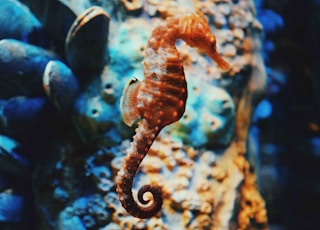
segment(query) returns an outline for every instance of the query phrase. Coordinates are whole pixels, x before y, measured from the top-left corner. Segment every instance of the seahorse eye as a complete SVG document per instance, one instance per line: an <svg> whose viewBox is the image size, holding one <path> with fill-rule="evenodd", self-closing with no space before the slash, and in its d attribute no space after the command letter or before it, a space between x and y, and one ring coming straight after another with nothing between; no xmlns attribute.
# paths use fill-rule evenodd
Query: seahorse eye
<svg viewBox="0 0 320 230"><path fill-rule="evenodd" d="M216 40L214 36L213 35L210 39L210 42L214 44L216 44Z"/></svg>

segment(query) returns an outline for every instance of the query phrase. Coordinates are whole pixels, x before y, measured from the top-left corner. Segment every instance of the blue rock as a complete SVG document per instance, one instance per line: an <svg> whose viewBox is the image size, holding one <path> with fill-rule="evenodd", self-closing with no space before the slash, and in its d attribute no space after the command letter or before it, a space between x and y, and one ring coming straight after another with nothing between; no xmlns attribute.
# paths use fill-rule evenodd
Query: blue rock
<svg viewBox="0 0 320 230"><path fill-rule="evenodd" d="M105 102L99 94L98 96L94 86L92 89L87 92L82 93L76 100L75 105L74 122L83 141L87 142L91 142L92 140L101 138L103 134L111 138L108 140L110 143L114 141L117 142L119 141L119 134L117 130L115 130L117 124L120 120L119 111L118 107L115 105L111 105Z"/></svg>
<svg viewBox="0 0 320 230"><path fill-rule="evenodd" d="M56 200L61 202L65 202L69 199L69 195L67 191L61 187L56 187L53 194L53 198Z"/></svg>
<svg viewBox="0 0 320 230"><path fill-rule="evenodd" d="M74 210L68 206L64 211L60 212L58 219L57 225L56 229L63 230L85 230L88 228L85 228L80 218L80 217L73 215L72 211Z"/></svg>
<svg viewBox="0 0 320 230"><path fill-rule="evenodd" d="M80 198L74 201L73 206L74 210L74 214L78 216L84 216L86 214L87 204L88 201L86 197L80 197Z"/></svg>
<svg viewBox="0 0 320 230"><path fill-rule="evenodd" d="M15 97L8 100L1 100L0 103L2 105L0 109L0 133L6 133L12 135L17 135L21 134L25 132L35 125L38 121L40 115L43 111L46 101L44 98L33 98L19 97Z"/></svg>
<svg viewBox="0 0 320 230"><path fill-rule="evenodd" d="M265 119L269 117L272 113L272 104L266 99L265 99L261 101L257 106L253 116L253 121L255 121L261 119Z"/></svg>
<svg viewBox="0 0 320 230"><path fill-rule="evenodd" d="M35 96L44 95L44 91L42 85L42 78L45 67L49 61L57 59L55 55L39 47L33 46L14 39L2 39L0 42L0 89L1 87L0 98L7 98L20 95L31 96Z"/></svg>
<svg viewBox="0 0 320 230"><path fill-rule="evenodd" d="M282 17L278 14L271 10L267 9L261 9L258 14L258 18L259 20L262 24L264 28L264 31L268 33L271 32L273 32L279 29L284 27L284 21Z"/></svg>
<svg viewBox="0 0 320 230"><path fill-rule="evenodd" d="M21 221L25 219L27 209L26 208L26 202L24 197L19 195L10 194L9 192L2 192L4 193L0 193L0 221L13 222Z"/></svg>
<svg viewBox="0 0 320 230"><path fill-rule="evenodd" d="M70 27L76 18L76 13L65 4L61 1L57 0L22 0L31 10L33 13L40 21L46 29L50 34L52 36L59 42L64 43L66 37Z"/></svg>
<svg viewBox="0 0 320 230"><path fill-rule="evenodd" d="M28 171L29 163L29 161L25 158L21 156L13 151L9 152L4 149L5 148L0 147L0 171L4 171L8 173L13 174L24 177L26 172Z"/></svg>
<svg viewBox="0 0 320 230"><path fill-rule="evenodd" d="M311 137L310 144L311 146L313 151L312 151L314 155L318 158L320 157L320 137L313 137L312 139Z"/></svg>
<svg viewBox="0 0 320 230"><path fill-rule="evenodd" d="M85 216L84 216L82 220L85 227L91 229L89 228L93 228L96 224L96 222L95 219L91 216L87 215Z"/></svg>
<svg viewBox="0 0 320 230"><path fill-rule="evenodd" d="M264 1L265 0L254 0L255 7L256 7L258 11L260 8L261 8Z"/></svg>
<svg viewBox="0 0 320 230"><path fill-rule="evenodd" d="M0 172L5 173L7 176L8 174L13 175L22 178L29 175L29 161L25 158L15 152L14 149L19 145L14 140L6 136L0 135Z"/></svg>
<svg viewBox="0 0 320 230"><path fill-rule="evenodd" d="M12 38L24 41L28 41L28 38L32 32L37 31L41 29L41 24L31 12L28 8L16 0L2 0L0 10L0 39L7 38Z"/></svg>
<svg viewBox="0 0 320 230"><path fill-rule="evenodd" d="M59 61L50 61L47 65L44 74L43 78L43 82L44 88L48 97L53 104L61 111L67 112L72 111L74 102L79 93L79 86L78 81L71 70L63 63Z"/></svg>
<svg viewBox="0 0 320 230"><path fill-rule="evenodd" d="M110 16L100 7L95 6L91 7L80 14L72 25L68 33L66 38L65 49L67 61L69 66L76 72L78 76L83 76L87 78L89 74L94 73L101 72L103 67L106 63L107 59L106 50L108 42L109 22Z"/></svg>

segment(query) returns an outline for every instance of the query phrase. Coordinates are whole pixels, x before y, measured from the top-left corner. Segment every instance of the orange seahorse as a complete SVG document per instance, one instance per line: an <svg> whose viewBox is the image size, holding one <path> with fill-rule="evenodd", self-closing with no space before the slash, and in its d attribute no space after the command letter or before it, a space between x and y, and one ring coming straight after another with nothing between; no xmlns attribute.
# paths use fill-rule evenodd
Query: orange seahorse
<svg viewBox="0 0 320 230"><path fill-rule="evenodd" d="M175 45L176 39L182 39L192 47L196 47L206 52L209 57L214 60L221 69L225 71L229 69L229 64L220 56L216 50L216 37L210 32L210 28L204 15L191 14L187 16L169 18L161 23L152 33L146 48L144 62L144 71L145 79L141 82L134 78L125 87L121 101L121 110L124 122L130 126L141 116L139 124L130 147L127 151L127 155L122 166L117 175L116 182L119 199L128 213L138 218L150 218L160 211L163 202L161 188L150 185L145 185L140 188L138 192L138 199L141 204L148 204L150 201L143 198L144 193L149 192L153 195L153 200L152 204L146 207L138 204L133 198L132 191L133 179L141 162L147 153L150 147L162 128L180 119L184 113L187 96L187 85L183 68L183 64Z"/></svg>

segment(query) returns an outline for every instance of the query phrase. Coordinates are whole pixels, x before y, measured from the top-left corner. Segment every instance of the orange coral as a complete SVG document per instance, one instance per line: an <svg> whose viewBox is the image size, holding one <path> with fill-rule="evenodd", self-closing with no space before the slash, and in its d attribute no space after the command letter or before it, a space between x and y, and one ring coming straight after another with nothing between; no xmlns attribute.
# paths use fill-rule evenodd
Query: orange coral
<svg viewBox="0 0 320 230"><path fill-rule="evenodd" d="M238 216L238 229L246 229L250 227L252 220L256 224L260 226L261 229L267 229L267 212L265 208L265 201L261 196L258 190L256 183L256 174L249 172L249 162L245 159L243 155L239 155L234 162L239 169L239 170L243 172L244 176L244 180L241 186L240 191L240 210Z"/></svg>

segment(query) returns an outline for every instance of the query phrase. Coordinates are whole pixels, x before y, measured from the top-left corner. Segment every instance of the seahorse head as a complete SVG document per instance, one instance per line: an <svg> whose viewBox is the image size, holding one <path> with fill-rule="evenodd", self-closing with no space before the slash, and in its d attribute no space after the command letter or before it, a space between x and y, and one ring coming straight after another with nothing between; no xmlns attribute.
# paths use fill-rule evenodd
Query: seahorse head
<svg viewBox="0 0 320 230"><path fill-rule="evenodd" d="M182 19L182 24L183 24L181 33L181 37L188 45L192 47L196 47L201 50L205 52L212 60L216 62L223 71L227 71L231 66L225 61L222 58L217 51L216 41L216 37L211 33L209 24L205 16L201 13L197 14L193 14Z"/></svg>
<svg viewBox="0 0 320 230"><path fill-rule="evenodd" d="M215 36L212 34L206 36L207 39L205 39L201 42L199 43L198 48L204 51L219 67L222 71L226 71L230 69L230 64L223 59L217 51L216 40Z"/></svg>
<svg viewBox="0 0 320 230"><path fill-rule="evenodd" d="M192 47L196 47L200 48L199 45L201 44L208 43L204 46L207 46L212 43L214 47L216 43L216 41L215 36L210 32L210 28L205 16L201 13L198 14L192 14L182 18L181 25L182 23L181 29L181 33L182 37L187 43L189 45Z"/></svg>

